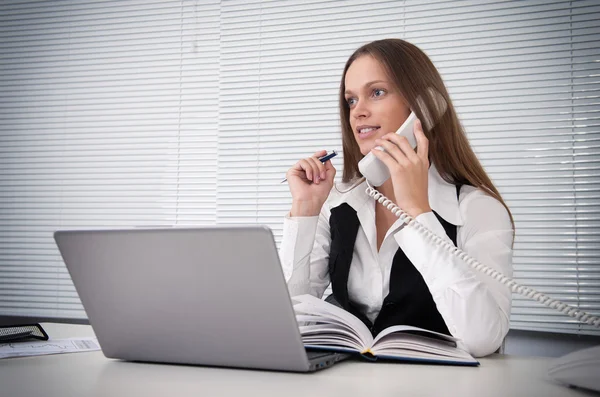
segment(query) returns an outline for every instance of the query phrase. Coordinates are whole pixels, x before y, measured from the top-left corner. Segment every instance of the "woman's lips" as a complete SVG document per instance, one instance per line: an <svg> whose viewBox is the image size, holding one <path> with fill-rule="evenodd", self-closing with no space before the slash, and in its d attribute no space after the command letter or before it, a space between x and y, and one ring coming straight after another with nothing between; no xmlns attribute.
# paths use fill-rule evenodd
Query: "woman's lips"
<svg viewBox="0 0 600 397"><path fill-rule="evenodd" d="M362 139L367 139L375 135L379 131L380 127L373 127L375 128L371 128L366 132L359 132L358 135L359 139L364 140Z"/></svg>

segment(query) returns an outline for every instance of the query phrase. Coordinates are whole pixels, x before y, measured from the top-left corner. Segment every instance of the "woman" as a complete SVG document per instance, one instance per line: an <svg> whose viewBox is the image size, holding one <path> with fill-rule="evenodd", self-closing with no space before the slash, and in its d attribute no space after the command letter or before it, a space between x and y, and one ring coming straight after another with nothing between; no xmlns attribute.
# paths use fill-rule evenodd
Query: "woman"
<svg viewBox="0 0 600 397"><path fill-rule="evenodd" d="M441 77L428 57L417 47L403 40L389 39L372 42L358 49L347 61L341 80L340 105L344 158L343 183L333 189L335 169L329 160L323 165L318 159L325 150L299 161L286 173L293 200L291 211L286 217L280 255L291 296L310 293L320 298L331 282L336 303L361 319L375 334L392 324L412 325L453 335L461 340L461 346L475 356L484 356L497 350L508 331L512 292L493 279L473 270L411 227L406 226L392 213L365 193L366 182L360 180L358 161L371 152L389 168L391 177L376 189L430 230L486 265L510 277L512 273L513 220L509 210L474 154L459 122ZM417 122L414 129L417 146L414 150L406 139L394 133L409 116L411 109L430 129ZM429 92L438 92L447 106L441 107Z"/></svg>

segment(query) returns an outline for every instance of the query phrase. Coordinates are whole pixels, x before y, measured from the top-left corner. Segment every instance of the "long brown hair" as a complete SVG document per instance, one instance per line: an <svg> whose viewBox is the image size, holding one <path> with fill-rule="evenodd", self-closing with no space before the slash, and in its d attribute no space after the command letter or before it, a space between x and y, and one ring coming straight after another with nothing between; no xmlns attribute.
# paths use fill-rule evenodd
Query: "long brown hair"
<svg viewBox="0 0 600 397"><path fill-rule="evenodd" d="M423 112L423 104L425 109L439 109L439 103L429 93L432 89L440 95L447 104L447 110L433 123L433 129L423 128L429 143L429 155L430 163L434 164L443 179L452 184L468 184L481 189L499 201L507 209L514 231L514 222L511 212L474 153L458 118L440 74L426 54L414 45L400 39L386 39L372 42L362 46L351 55L345 65L340 84L339 101L344 159L343 182L348 182L362 176L358 168L358 163L363 157L350 125L350 110L345 97L345 76L350 65L358 58L365 55L371 56L382 64L406 102L420 120L430 119L431 115Z"/></svg>

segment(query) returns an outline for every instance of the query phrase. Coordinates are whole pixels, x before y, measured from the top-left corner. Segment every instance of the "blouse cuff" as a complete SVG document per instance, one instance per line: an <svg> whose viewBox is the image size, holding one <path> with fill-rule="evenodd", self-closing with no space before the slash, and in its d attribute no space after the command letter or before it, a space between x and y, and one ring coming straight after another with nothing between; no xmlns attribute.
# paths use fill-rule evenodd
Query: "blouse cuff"
<svg viewBox="0 0 600 397"><path fill-rule="evenodd" d="M282 240L280 250L280 257L286 279L290 278L294 268L293 263L302 264L301 258L311 253L314 243L318 221L318 216L304 217L290 217L289 214L284 217Z"/></svg>

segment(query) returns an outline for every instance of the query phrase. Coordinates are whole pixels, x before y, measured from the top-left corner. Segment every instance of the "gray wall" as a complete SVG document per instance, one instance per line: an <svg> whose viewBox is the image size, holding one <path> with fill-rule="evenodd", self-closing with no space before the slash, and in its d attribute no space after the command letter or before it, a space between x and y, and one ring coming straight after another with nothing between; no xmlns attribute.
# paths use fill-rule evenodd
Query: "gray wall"
<svg viewBox="0 0 600 397"><path fill-rule="evenodd" d="M541 332L514 330L510 330L506 339L504 353L512 355L554 357L558 357L580 349L600 345L600 336L575 335Z"/></svg>

